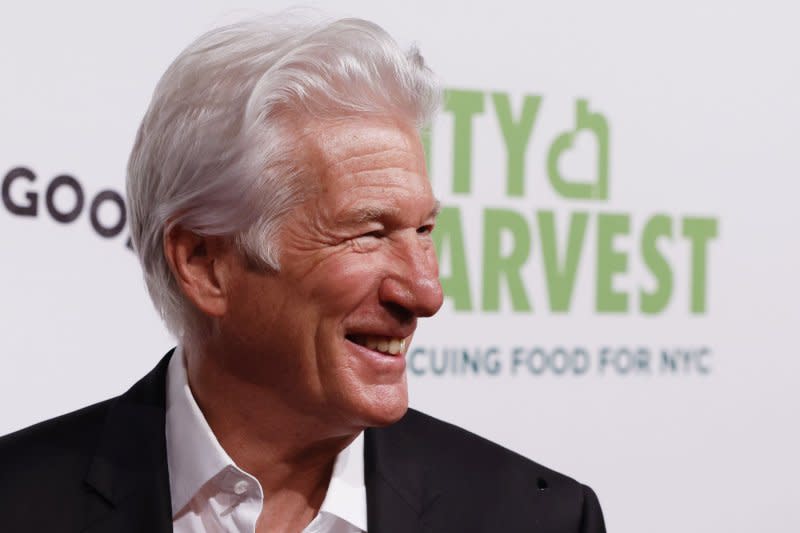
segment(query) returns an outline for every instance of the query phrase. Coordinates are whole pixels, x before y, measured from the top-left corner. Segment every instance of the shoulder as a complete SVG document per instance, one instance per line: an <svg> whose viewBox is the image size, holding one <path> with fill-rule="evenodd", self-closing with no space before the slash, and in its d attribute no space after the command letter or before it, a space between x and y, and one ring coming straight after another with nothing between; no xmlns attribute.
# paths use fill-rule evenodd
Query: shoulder
<svg viewBox="0 0 800 533"><path fill-rule="evenodd" d="M553 531L604 531L599 504L593 490L568 476L551 469L462 428L410 409L405 417L395 425L384 428L383 438L393 440L397 446L405 446L407 456L416 458L428 473L427 478L438 486L445 500L452 498L453 508L468 517L474 512L476 521L479 516L501 517L499 524L505 520L526 522L531 520L550 525ZM507 523L508 530L514 530L512 523ZM601 524L591 528L589 522Z"/></svg>
<svg viewBox="0 0 800 533"><path fill-rule="evenodd" d="M536 490L562 486L567 490L579 490L580 486L576 481L489 440L450 423L435 418L429 415L410 409L404 418L398 423L386 429L390 432L402 433L402 439L415 448L417 457L426 457L432 467L454 469L462 476L501 477L506 481L509 476L524 477L527 482L532 482Z"/></svg>
<svg viewBox="0 0 800 533"><path fill-rule="evenodd" d="M74 453L95 441L103 426L112 399L101 402L36 424L7 435L0 437L0 465L7 467L13 466L8 462L24 461L27 456L33 456L57 458L65 454ZM1 471L8 471L4 467Z"/></svg>
<svg viewBox="0 0 800 533"><path fill-rule="evenodd" d="M107 400L68 414L39 423L0 438L0 498L3 507L11 501L22 501L35 494L42 495L47 492L64 489L65 485L74 486L81 484L87 473L90 461L96 450L111 400Z"/></svg>

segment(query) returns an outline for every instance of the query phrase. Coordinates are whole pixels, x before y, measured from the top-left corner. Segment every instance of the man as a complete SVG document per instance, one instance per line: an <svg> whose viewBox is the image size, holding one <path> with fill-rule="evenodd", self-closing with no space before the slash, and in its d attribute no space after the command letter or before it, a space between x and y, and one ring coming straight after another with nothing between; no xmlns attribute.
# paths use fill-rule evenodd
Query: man
<svg viewBox="0 0 800 533"><path fill-rule="evenodd" d="M404 356L419 318L434 315L443 301L431 235L438 207L427 178L418 128L430 119L440 97L432 75L415 49L405 54L379 26L356 19L311 26L262 21L241 23L209 32L187 48L164 73L140 128L129 164L128 189L132 236L152 299L180 344L155 369L122 396L23 430L0 440L0 496L3 531L180 532L218 531L275 532L604 532L600 506L590 488L457 428L408 409Z"/></svg>

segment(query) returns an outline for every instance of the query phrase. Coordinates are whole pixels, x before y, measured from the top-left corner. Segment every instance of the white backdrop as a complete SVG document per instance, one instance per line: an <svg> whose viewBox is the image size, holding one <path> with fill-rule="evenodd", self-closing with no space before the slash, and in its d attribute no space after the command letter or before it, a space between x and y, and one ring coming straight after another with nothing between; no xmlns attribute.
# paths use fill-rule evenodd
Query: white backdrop
<svg viewBox="0 0 800 533"><path fill-rule="evenodd" d="M437 230L448 297L442 312L422 325L410 354L412 405L459 424L591 485L600 495L610 532L799 531L800 469L800 396L798 392L800 301L797 197L800 192L800 37L796 2L674 1L658 6L643 2L403 2L341 1L333 7L315 3L331 14L374 19L405 44L415 41L449 90L449 102L432 128L430 149L432 181L450 216ZM112 231L120 212L106 196L92 209L101 190L123 191L126 156L157 79L174 56L195 36L229 16L233 6L274 12L289 2L240 2L235 6L220 1L149 3L28 2L6 7L0 42L0 178L7 182L7 199L1 206L3 304L0 308L0 435L122 392L149 369L172 344L146 297L136 260L126 247L127 229ZM562 154L560 142L576 125L579 100L606 135L579 130ZM58 223L50 211L68 215L77 202L64 174L74 177L85 199L72 222ZM586 184L590 198L565 196L551 181ZM574 284L565 264L569 228L573 229ZM607 189L593 187L607 170ZM520 121L526 97L529 122ZM556 170L547 170L551 150Z"/></svg>

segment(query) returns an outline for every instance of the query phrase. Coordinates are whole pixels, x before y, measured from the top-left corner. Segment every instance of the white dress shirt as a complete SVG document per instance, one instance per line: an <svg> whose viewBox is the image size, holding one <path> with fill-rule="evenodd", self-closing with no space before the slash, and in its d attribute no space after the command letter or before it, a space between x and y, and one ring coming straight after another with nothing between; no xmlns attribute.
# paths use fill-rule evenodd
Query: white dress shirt
<svg viewBox="0 0 800 533"><path fill-rule="evenodd" d="M263 490L257 479L237 466L221 446L206 421L189 388L184 358L180 345L171 358L167 372L166 427L166 439L174 533L254 533L257 520L263 506ZM354 441L337 456L326 495L317 515L302 533L366 533L366 494L363 471L363 432Z"/></svg>

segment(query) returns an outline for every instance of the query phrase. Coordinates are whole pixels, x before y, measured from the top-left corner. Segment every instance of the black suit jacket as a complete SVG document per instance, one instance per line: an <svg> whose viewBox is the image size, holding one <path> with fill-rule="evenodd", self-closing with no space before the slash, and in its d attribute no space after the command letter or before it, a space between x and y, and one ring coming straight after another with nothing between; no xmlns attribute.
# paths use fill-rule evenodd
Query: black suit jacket
<svg viewBox="0 0 800 533"><path fill-rule="evenodd" d="M168 354L156 368L121 396L36 425L0 439L0 530L4 532L168 533L172 531L171 508L165 437L165 395ZM471 433L410 409L404 418L390 427L365 430L365 471L369 533L480 532L600 533L605 531L600 505L591 489Z"/></svg>

